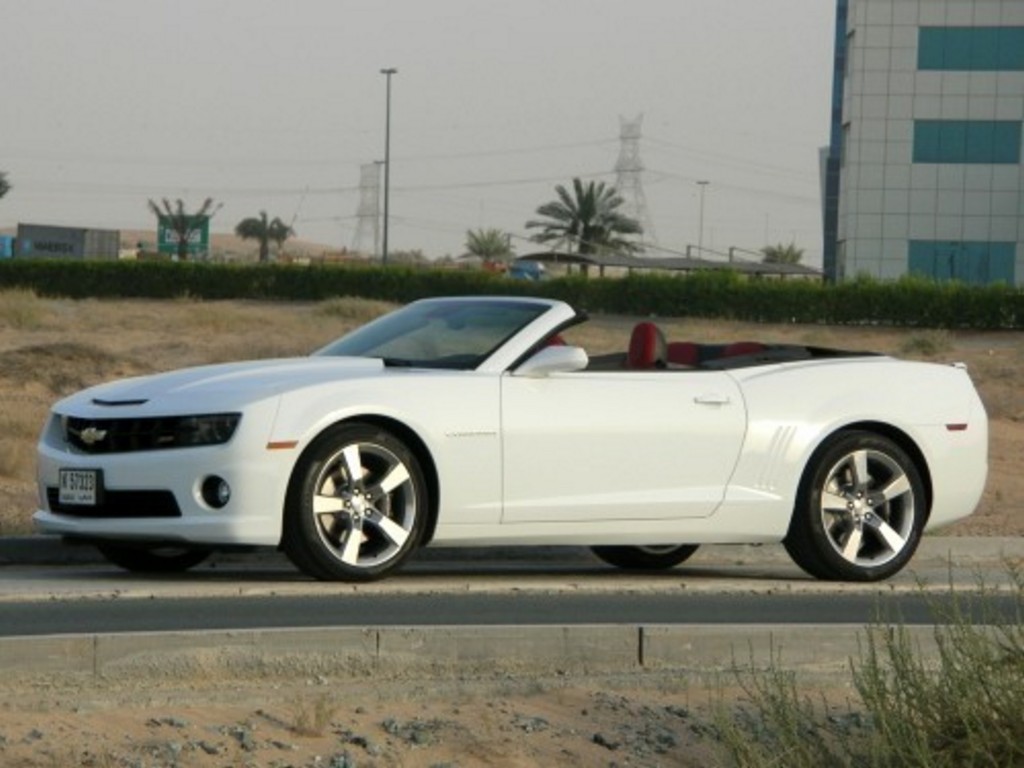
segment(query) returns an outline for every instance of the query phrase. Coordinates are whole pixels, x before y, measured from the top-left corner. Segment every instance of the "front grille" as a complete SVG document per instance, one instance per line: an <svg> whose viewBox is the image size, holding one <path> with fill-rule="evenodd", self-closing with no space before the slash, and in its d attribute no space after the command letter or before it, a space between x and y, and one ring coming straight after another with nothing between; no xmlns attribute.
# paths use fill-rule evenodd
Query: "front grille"
<svg viewBox="0 0 1024 768"><path fill-rule="evenodd" d="M48 506L53 513L76 517L101 518L168 518L181 517L181 511L172 492L164 490L104 490L99 504L92 506L63 504L59 502L59 490L55 487L47 487Z"/></svg>
<svg viewBox="0 0 1024 768"><path fill-rule="evenodd" d="M178 416L112 419L91 419L71 416L63 418L63 430L66 442L85 454L100 454L148 451L221 444L227 442L233 434L239 420L239 414L214 414L198 416Z"/></svg>

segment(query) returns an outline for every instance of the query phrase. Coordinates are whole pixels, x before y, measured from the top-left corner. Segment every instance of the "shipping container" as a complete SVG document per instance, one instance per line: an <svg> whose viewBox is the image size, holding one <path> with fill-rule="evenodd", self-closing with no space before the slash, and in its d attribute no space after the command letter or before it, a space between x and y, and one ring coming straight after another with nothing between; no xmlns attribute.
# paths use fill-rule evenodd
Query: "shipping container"
<svg viewBox="0 0 1024 768"><path fill-rule="evenodd" d="M79 258L84 259L118 259L121 233L117 230L92 229L30 224L19 224L15 253L17 257Z"/></svg>

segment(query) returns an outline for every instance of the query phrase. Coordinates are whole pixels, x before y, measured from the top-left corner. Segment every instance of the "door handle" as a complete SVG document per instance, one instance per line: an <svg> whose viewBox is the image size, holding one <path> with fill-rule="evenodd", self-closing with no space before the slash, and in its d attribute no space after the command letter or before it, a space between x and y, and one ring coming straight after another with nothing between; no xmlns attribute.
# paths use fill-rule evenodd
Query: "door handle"
<svg viewBox="0 0 1024 768"><path fill-rule="evenodd" d="M694 397L694 402L703 405L725 405L731 402L729 396L723 394L711 393L700 395Z"/></svg>

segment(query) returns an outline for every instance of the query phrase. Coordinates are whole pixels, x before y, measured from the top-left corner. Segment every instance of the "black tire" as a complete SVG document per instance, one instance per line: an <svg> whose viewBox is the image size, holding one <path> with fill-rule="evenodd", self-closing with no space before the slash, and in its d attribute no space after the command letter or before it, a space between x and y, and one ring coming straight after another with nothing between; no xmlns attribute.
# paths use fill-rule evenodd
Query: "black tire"
<svg viewBox="0 0 1024 768"><path fill-rule="evenodd" d="M671 568L690 558L698 550L698 545L668 545L666 546L597 546L590 548L596 556L608 564L627 570L662 570Z"/></svg>
<svg viewBox="0 0 1024 768"><path fill-rule="evenodd" d="M211 550L183 545L152 545L116 542L97 542L95 546L106 560L128 571L138 573L176 573L186 571L205 561L211 554Z"/></svg>
<svg viewBox="0 0 1024 768"><path fill-rule="evenodd" d="M351 424L332 427L314 441L297 462L286 499L282 545L287 556L301 571L319 580L364 582L382 578L398 568L418 545L427 521L428 499L422 472L414 454L392 433L372 425Z"/></svg>
<svg viewBox="0 0 1024 768"><path fill-rule="evenodd" d="M889 578L901 570L916 551L927 516L927 498L919 470L913 459L897 444L884 436L864 431L840 432L817 450L805 470L784 545L792 558L807 573L824 580L868 582Z"/></svg>

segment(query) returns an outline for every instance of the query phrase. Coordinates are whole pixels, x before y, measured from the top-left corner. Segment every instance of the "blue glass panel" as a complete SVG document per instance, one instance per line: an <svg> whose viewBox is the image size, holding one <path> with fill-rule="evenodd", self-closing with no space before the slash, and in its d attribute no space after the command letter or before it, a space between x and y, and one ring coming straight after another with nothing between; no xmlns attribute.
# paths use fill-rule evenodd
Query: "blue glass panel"
<svg viewBox="0 0 1024 768"><path fill-rule="evenodd" d="M934 277L931 255L932 251L928 244L921 241L910 241L908 249L908 272L913 275L919 275L927 277Z"/></svg>
<svg viewBox="0 0 1024 768"><path fill-rule="evenodd" d="M1022 126L1021 122L1005 121L1000 121L993 124L993 149L991 162L997 163L1019 164L1021 160Z"/></svg>
<svg viewBox="0 0 1024 768"><path fill-rule="evenodd" d="M939 121L939 162L956 163L965 162L967 150L967 121Z"/></svg>
<svg viewBox="0 0 1024 768"><path fill-rule="evenodd" d="M1024 71L1024 27L920 27L918 37L918 70L969 71Z"/></svg>
<svg viewBox="0 0 1024 768"><path fill-rule="evenodd" d="M944 38L943 63L943 70L970 70L972 66L972 60L971 56L973 47L972 43L976 30L967 28L947 28Z"/></svg>
<svg viewBox="0 0 1024 768"><path fill-rule="evenodd" d="M1015 279L1016 245L1011 242L990 243L989 256L989 269L988 282L1004 282L1009 285L1015 285Z"/></svg>
<svg viewBox="0 0 1024 768"><path fill-rule="evenodd" d="M999 28L990 27L969 30L969 42L970 52L968 69L979 71L993 71L999 69Z"/></svg>
<svg viewBox="0 0 1024 768"><path fill-rule="evenodd" d="M997 69L1005 71L1024 71L1024 27L1005 27L999 29L998 38L998 52Z"/></svg>
<svg viewBox="0 0 1024 768"><path fill-rule="evenodd" d="M933 163L940 162L939 143L939 121L915 121L914 130L913 163Z"/></svg>
<svg viewBox="0 0 1024 768"><path fill-rule="evenodd" d="M1018 121L919 120L914 123L913 163L1017 164L1021 162L1022 123Z"/></svg>
<svg viewBox="0 0 1024 768"><path fill-rule="evenodd" d="M986 284L1002 281L1013 286L1015 274L1015 242L980 242L921 241L913 240L908 243L908 271L912 274L923 275L940 281L957 280L971 284Z"/></svg>
<svg viewBox="0 0 1024 768"><path fill-rule="evenodd" d="M962 162L971 163L993 163L993 148L994 124L987 121L975 121L965 124L965 154Z"/></svg>
<svg viewBox="0 0 1024 768"><path fill-rule="evenodd" d="M945 28L937 27L920 27L918 35L918 70L940 70L944 69Z"/></svg>

